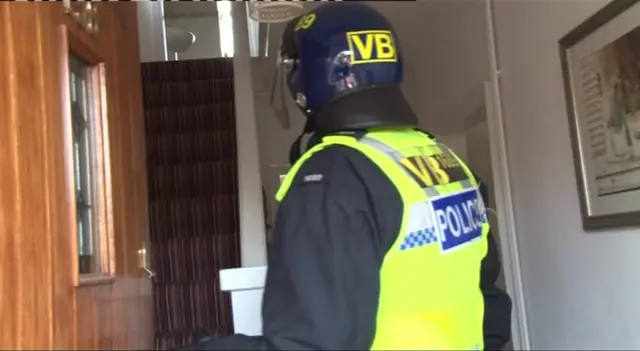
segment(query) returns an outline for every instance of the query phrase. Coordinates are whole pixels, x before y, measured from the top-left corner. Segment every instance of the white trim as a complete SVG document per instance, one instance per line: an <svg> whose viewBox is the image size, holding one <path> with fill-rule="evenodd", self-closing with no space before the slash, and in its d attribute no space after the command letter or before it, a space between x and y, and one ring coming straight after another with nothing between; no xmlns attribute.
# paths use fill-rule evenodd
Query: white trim
<svg viewBox="0 0 640 351"><path fill-rule="evenodd" d="M227 1L218 1L216 3L219 33L221 57L233 57L235 45L234 40L234 28L231 2Z"/></svg>
<svg viewBox="0 0 640 351"><path fill-rule="evenodd" d="M527 314L523 288L515 221L514 209L512 200L509 167L506 145L506 141L500 89L500 76L501 72L498 64L494 17L492 0L485 0L486 6L487 33L491 79L485 82L485 94L487 113L487 120L494 181L494 190L496 202L498 224L502 235L500 240L506 288L513 301L512 326L512 332L513 346L515 350L531 350L527 321Z"/></svg>
<svg viewBox="0 0 640 351"><path fill-rule="evenodd" d="M239 205L238 209L240 230L240 250L242 267L266 266L267 262L266 249L266 240L261 173L259 154L252 64L249 52L249 43L246 10L246 5L242 2L236 1L231 3L233 20L235 53L233 59L236 124L236 129Z"/></svg>

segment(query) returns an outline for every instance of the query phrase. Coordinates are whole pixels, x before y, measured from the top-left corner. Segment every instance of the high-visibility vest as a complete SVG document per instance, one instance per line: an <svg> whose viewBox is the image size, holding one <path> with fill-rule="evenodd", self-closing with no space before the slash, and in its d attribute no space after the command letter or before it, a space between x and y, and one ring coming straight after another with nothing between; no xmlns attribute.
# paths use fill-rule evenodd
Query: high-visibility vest
<svg viewBox="0 0 640 351"><path fill-rule="evenodd" d="M336 135L325 137L323 141L309 150L292 166L275 197L279 202L283 199L300 167L314 154L331 145L341 145L361 151L384 172L398 189L404 204L402 224L397 239L385 256L380 273L380 290L375 337L370 349L375 350L483 350L483 322L484 306L480 283L481 262L487 251L487 235L489 228L484 205L476 181L466 165L450 150L419 131L405 129L371 131L360 137L349 135Z"/></svg>

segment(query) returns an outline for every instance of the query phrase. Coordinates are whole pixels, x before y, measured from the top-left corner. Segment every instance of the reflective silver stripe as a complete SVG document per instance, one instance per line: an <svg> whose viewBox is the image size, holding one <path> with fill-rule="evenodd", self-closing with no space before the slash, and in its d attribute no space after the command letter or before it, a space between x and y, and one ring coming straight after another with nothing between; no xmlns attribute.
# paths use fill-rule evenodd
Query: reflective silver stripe
<svg viewBox="0 0 640 351"><path fill-rule="evenodd" d="M359 142L370 146L386 154L398 163L403 159L403 155L391 147L382 142L372 138L366 136L359 139Z"/></svg>
<svg viewBox="0 0 640 351"><path fill-rule="evenodd" d="M412 180L414 179L407 169L402 165L401 160L403 159L403 155L399 152L386 144L373 138L367 137L366 136L359 139L359 142L363 143L376 149L389 157L399 165ZM423 189L430 198L441 195L435 187L428 187Z"/></svg>
<svg viewBox="0 0 640 351"><path fill-rule="evenodd" d="M445 144L444 143L436 142L436 145L444 152L442 153L451 154L452 152L449 147Z"/></svg>
<svg viewBox="0 0 640 351"><path fill-rule="evenodd" d="M427 193L428 197L435 197L440 195L440 193L434 188L436 187L427 187L422 189Z"/></svg>
<svg viewBox="0 0 640 351"><path fill-rule="evenodd" d="M460 181L460 183L465 189L472 188L472 185L470 180L468 179L464 179L466 180Z"/></svg>

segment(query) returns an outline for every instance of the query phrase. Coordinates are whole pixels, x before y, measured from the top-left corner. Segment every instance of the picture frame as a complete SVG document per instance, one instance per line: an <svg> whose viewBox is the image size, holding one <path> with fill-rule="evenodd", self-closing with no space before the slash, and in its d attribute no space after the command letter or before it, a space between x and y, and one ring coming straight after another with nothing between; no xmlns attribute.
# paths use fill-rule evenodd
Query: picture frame
<svg viewBox="0 0 640 351"><path fill-rule="evenodd" d="M583 229L589 230L640 225L640 0L613 0L559 40L560 56L574 164L580 201Z"/></svg>

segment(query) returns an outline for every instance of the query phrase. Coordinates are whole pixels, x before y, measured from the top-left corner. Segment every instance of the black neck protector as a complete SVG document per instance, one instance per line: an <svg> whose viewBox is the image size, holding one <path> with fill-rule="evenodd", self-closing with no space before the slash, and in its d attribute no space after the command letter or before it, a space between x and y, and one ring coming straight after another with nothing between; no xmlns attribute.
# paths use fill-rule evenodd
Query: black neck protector
<svg viewBox="0 0 640 351"><path fill-rule="evenodd" d="M329 102L316 112L308 116L303 131L290 147L289 160L292 165L297 161L303 152L301 148L302 139L305 134L314 133L314 140L330 134L353 133L362 133L371 128L390 127L405 127L412 128L417 126L417 118L402 93L398 86L375 86L358 90Z"/></svg>

